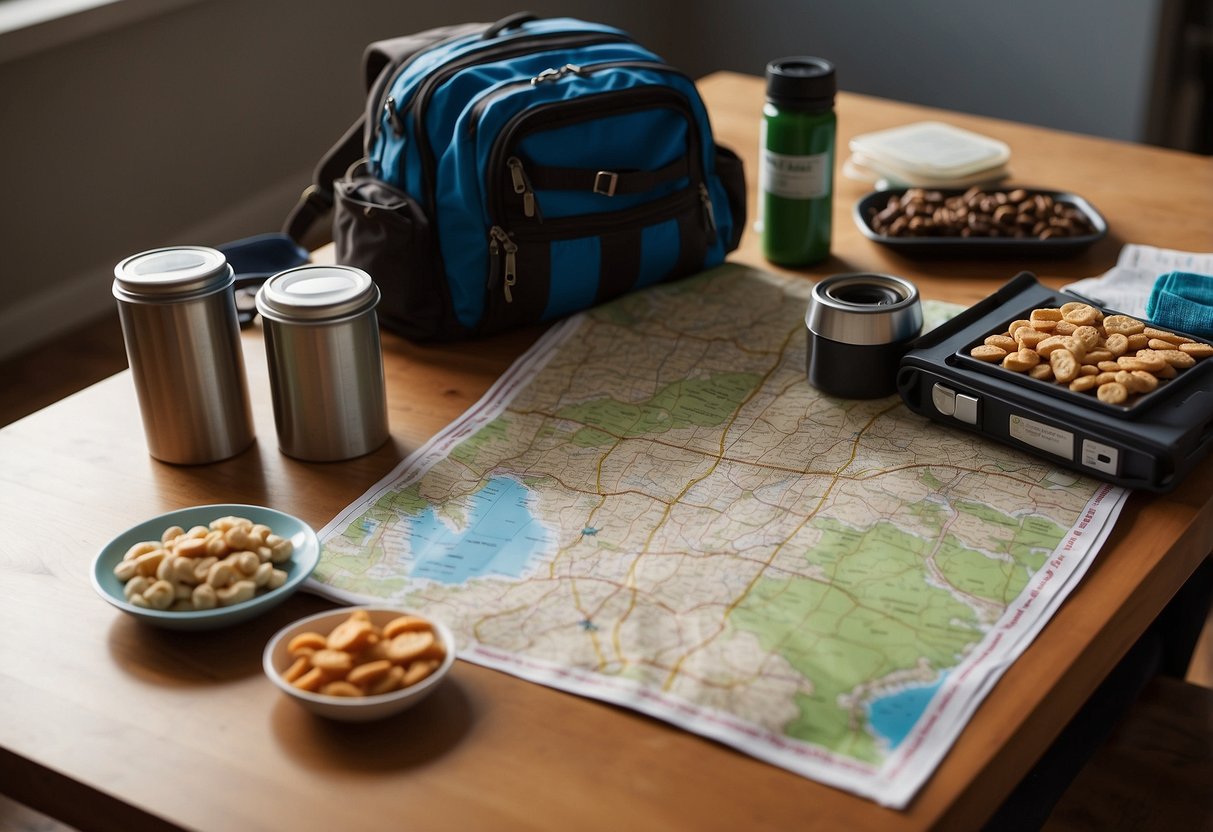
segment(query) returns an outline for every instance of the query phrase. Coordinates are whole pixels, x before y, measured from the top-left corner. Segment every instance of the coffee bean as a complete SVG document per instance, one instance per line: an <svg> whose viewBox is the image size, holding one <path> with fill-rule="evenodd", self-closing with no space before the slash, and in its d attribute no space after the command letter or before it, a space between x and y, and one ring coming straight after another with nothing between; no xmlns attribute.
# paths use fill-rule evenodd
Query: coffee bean
<svg viewBox="0 0 1213 832"><path fill-rule="evenodd" d="M1005 191L984 191L975 185L959 195L944 196L942 192L917 188L908 189L902 196L892 195L885 205L869 210L871 229L884 236L1003 237L1050 239L1093 234L1095 230L1087 216L1075 206L1055 200L1047 194L1030 192L1021 188Z"/></svg>

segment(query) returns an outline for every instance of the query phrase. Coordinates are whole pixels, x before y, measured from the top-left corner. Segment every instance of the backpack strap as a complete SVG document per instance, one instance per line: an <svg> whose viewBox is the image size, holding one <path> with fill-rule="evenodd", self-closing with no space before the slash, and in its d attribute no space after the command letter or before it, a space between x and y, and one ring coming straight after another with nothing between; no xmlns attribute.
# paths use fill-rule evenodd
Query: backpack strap
<svg viewBox="0 0 1213 832"><path fill-rule="evenodd" d="M539 19L538 15L526 11L522 11L504 17L485 29L481 39L490 40L513 28L520 27L526 23Z"/></svg>
<svg viewBox="0 0 1213 832"><path fill-rule="evenodd" d="M328 214L334 203L333 182L343 176L347 170L366 155L366 141L370 133L366 128L378 118L380 104L376 93L390 81L387 76L418 53L442 42L472 34L481 34L491 27L485 23L469 23L435 28L420 33L373 42L363 51L363 80L368 91L367 111L346 130L338 142L326 152L314 170L312 183L303 192L299 201L289 213L282 231L297 242L303 243L316 224ZM307 241L316 244L327 242L330 235L325 235L325 239Z"/></svg>
<svg viewBox="0 0 1213 832"><path fill-rule="evenodd" d="M340 140L324 155L313 172L313 182L303 191L299 201L290 211L283 227L283 232L297 243L303 244L313 226L327 215L334 204L333 182L363 156L363 136L365 125L365 116L361 116L347 130Z"/></svg>
<svg viewBox="0 0 1213 832"><path fill-rule="evenodd" d="M490 25L485 23L470 23L439 27L419 33L372 42L363 52L363 75L368 93L385 92L383 88L391 80L383 74L393 72L414 56L427 49L440 43L469 35L482 34ZM365 124L373 124L379 118L382 95L370 94L368 98L365 114Z"/></svg>
<svg viewBox="0 0 1213 832"><path fill-rule="evenodd" d="M605 195L645 193L663 184L690 177L690 164L684 156L657 170L636 170L616 171L593 168L569 168L542 166L528 166L527 173L532 187L538 190L574 190L589 191Z"/></svg>

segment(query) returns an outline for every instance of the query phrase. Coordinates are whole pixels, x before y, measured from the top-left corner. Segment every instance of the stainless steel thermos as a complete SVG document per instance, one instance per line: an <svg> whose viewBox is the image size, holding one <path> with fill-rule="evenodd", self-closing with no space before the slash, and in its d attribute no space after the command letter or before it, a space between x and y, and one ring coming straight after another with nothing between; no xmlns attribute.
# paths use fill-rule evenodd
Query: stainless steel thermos
<svg viewBox="0 0 1213 832"><path fill-rule="evenodd" d="M294 458L311 461L336 461L363 455L382 445L389 436L382 357L375 308L381 294L366 272L352 267L308 265L278 273L265 282L257 294L256 305L263 321L275 421L280 449Z"/></svg>
<svg viewBox="0 0 1213 832"><path fill-rule="evenodd" d="M922 328L923 318L918 290L910 281L896 276L869 273L835 275L825 278L814 286L805 318L807 332L806 367L809 384L828 394L844 398L863 399L882 397L896 393L896 381L900 360Z"/></svg>
<svg viewBox="0 0 1213 832"><path fill-rule="evenodd" d="M233 270L222 253L210 248L193 246L156 249L127 257L116 266L112 290L117 302L129 362L137 393L149 452L155 458L169 463L194 464L221 460L239 453L253 443L254 437L233 289Z"/></svg>

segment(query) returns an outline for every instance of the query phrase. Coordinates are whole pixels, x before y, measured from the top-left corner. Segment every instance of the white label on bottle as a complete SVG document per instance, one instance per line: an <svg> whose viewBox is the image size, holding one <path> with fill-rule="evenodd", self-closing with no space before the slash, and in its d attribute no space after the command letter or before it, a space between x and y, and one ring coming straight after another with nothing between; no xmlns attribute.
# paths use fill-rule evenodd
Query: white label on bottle
<svg viewBox="0 0 1213 832"><path fill-rule="evenodd" d="M827 196L830 153L806 155L791 155L776 153L763 148L761 152L760 179L760 190L781 197L796 199L812 199Z"/></svg>
<svg viewBox="0 0 1213 832"><path fill-rule="evenodd" d="M1074 437L1073 433L1017 415L1010 415L1009 420L1009 432L1010 436L1031 446L1069 460L1074 459Z"/></svg>

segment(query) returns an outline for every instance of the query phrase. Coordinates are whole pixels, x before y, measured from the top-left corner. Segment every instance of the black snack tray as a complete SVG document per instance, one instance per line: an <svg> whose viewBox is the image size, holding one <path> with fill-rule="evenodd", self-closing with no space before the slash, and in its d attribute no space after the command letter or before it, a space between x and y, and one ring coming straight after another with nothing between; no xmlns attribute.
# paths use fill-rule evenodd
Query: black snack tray
<svg viewBox="0 0 1213 832"><path fill-rule="evenodd" d="M1057 382L1040 380L1023 373L1017 373L1004 369L999 363L981 361L972 357L969 352L975 347L982 345L986 337L1006 332L1008 325L1015 320L1028 319L1032 310L1039 307L1033 306L1021 310L1014 316L1006 319L1001 327L980 335L958 349L954 355L955 362L959 365L1031 388L1044 394L1072 402L1078 405L1097 409L1119 417L1135 418L1160 399L1165 398L1178 385L1182 388L1186 375L1213 372L1213 359L1197 362L1192 368L1178 370L1174 379L1160 379L1158 387L1149 393L1132 396L1124 405L1111 404L1098 399L1095 392L1076 392ZM1173 333L1206 344L1202 339L1180 332ZM1101 309L1106 314L1120 314L1115 312Z"/></svg>
<svg viewBox="0 0 1213 832"><path fill-rule="evenodd" d="M903 195L909 188L900 188L869 192L856 203L853 210L853 218L860 231L869 239L907 256L1034 257L1065 257L1077 254L1105 237L1108 231L1107 223L1100 213L1082 197L1071 192L1016 186L995 189L1008 191L1022 188L1030 197L1038 194L1051 197L1055 202L1067 203L1083 213L1094 229L1094 233L1070 237L1057 237L1043 240L1035 238L936 236L892 236L880 234L872 228L869 217L873 208L881 209L886 206L890 197ZM923 188L941 193L945 198L965 193L968 188Z"/></svg>

